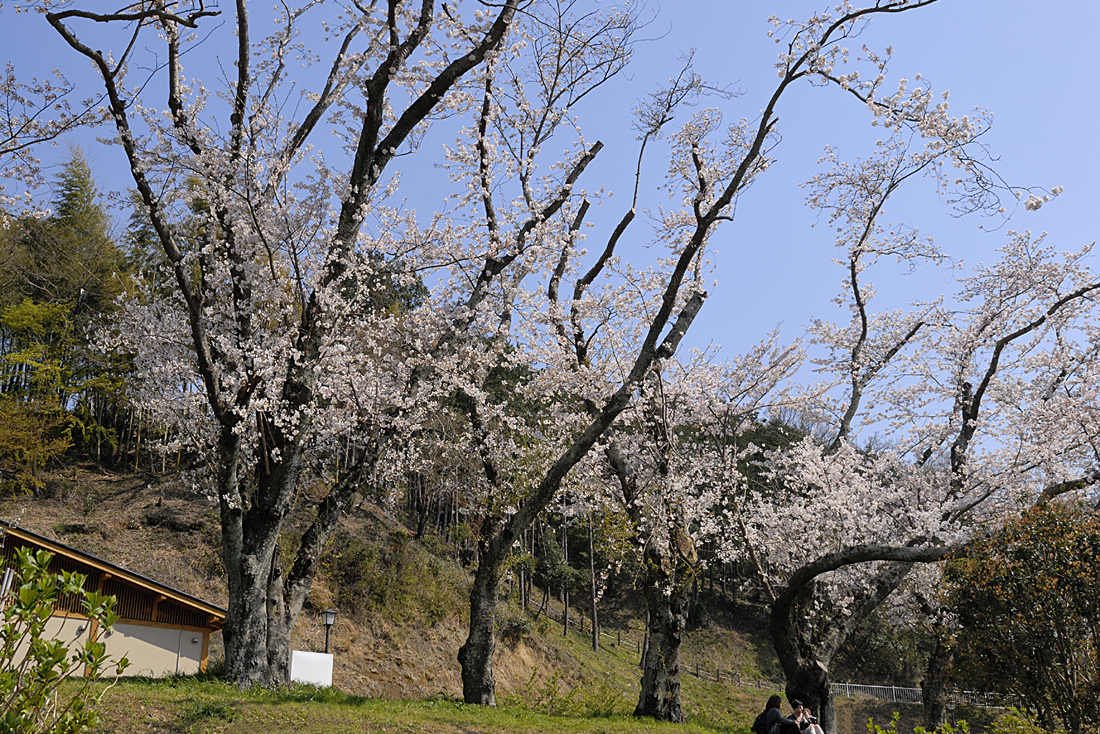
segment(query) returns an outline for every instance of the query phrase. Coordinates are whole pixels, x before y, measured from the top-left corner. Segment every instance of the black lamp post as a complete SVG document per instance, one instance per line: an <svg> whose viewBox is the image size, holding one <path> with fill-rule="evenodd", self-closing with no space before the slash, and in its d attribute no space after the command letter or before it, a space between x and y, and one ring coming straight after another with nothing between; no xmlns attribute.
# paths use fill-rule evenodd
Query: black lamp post
<svg viewBox="0 0 1100 734"><path fill-rule="evenodd" d="M326 628L325 649L326 655L329 651L330 632L338 612L330 608L320 613L322 621Z"/></svg>

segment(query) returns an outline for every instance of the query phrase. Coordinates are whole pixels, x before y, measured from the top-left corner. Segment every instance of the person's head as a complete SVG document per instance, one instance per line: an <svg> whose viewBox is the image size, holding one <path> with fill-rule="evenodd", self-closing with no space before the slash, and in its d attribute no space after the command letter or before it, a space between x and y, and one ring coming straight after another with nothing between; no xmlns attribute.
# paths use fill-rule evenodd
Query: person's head
<svg viewBox="0 0 1100 734"><path fill-rule="evenodd" d="M792 709L797 712L803 708L802 702L796 699L791 699L790 702Z"/></svg>
<svg viewBox="0 0 1100 734"><path fill-rule="evenodd" d="M781 706L781 697L778 695L772 695L768 700L766 705L766 709L776 708L777 709Z"/></svg>

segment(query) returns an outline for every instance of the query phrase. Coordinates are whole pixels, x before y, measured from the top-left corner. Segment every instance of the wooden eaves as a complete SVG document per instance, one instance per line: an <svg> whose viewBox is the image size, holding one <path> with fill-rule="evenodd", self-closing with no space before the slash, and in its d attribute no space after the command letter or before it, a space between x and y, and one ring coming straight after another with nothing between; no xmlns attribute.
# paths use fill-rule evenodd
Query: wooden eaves
<svg viewBox="0 0 1100 734"><path fill-rule="evenodd" d="M92 555L6 521L0 520L0 535L6 534L95 569L111 577L148 590L154 594L162 596L182 606L200 611L207 616L208 624L212 630L221 630L227 610L211 603Z"/></svg>

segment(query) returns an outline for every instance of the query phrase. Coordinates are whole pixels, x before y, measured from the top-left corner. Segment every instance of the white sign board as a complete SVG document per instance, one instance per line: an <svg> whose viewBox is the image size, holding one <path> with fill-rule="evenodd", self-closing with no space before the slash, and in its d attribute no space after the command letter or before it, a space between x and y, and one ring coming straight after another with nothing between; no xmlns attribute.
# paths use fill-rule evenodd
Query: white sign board
<svg viewBox="0 0 1100 734"><path fill-rule="evenodd" d="M290 664L290 677L293 682L297 682L321 686L332 686L333 654L310 652L292 650Z"/></svg>

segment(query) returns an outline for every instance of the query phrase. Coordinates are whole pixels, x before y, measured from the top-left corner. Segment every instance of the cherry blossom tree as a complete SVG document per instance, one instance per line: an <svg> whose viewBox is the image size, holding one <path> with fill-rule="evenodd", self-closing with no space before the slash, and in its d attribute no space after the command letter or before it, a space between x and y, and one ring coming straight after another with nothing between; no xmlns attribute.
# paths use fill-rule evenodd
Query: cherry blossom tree
<svg viewBox="0 0 1100 734"><path fill-rule="evenodd" d="M833 654L857 624L901 585L915 564L939 561L958 550L991 514L1019 502L1094 486L1098 480L1095 383L1089 373L1098 332L1094 302L1100 282L1084 263L1090 248L1061 256L1028 233L1011 232L997 262L960 279L955 298L915 304L913 309L874 314L868 305L875 294L865 272L885 255L908 265L945 258L930 239L913 229L882 224L881 215L891 194L911 177L931 173L944 196L964 210L1003 214L1002 195L1023 202L1026 211L1042 204L1044 197L1007 190L973 149L984 125L982 118L950 118L945 104L931 105L928 90L904 91L868 103L892 133L869 160L851 166L826 155L835 168L811 182L809 203L827 211L844 254L845 287L837 302L852 316L846 325L815 322L816 363L842 390L827 390L815 410L833 418L833 429L824 441L810 435L768 459L774 490L766 494L745 488L728 524L762 579L772 605L771 630L787 679L787 693L819 711L826 731L836 730L828 673ZM875 442L862 448L855 443L860 431L878 434Z"/></svg>
<svg viewBox="0 0 1100 734"><path fill-rule="evenodd" d="M30 190L45 183L35 150L42 145L55 142L58 138L80 126L93 125L102 121L97 98L76 100L76 86L57 70L45 78L23 79L12 62L7 62L0 75L0 180L27 187L20 193L0 182L0 225L6 226L6 217L21 208L23 214L36 214ZM0 16L5 11L0 2Z"/></svg>
<svg viewBox="0 0 1100 734"><path fill-rule="evenodd" d="M148 308L132 308L123 341L146 349L142 361L161 382L160 393L181 417L195 419L182 436L206 453L220 507L223 553L229 581L229 610L224 630L227 672L244 684L278 684L288 680L289 634L305 600L321 552L340 515L360 486L372 477L385 433L378 422L403 377L371 371L358 384L345 378L365 371L355 353L386 360L358 313L371 312L369 283L384 266L368 256L360 235L375 203L386 194L386 169L399 153L415 150L424 127L443 110L463 103L463 78L500 48L523 1L509 0L465 19L454 8L431 1L282 6L273 17L255 16L246 0L231 5L233 75L217 95L185 73L182 61L204 38L194 34L223 10L201 1L179 4L149 0L108 10L46 0L33 5L73 50L93 63L102 80L107 109L147 219L154 228L176 288L169 298L150 297ZM279 550L280 533L314 455L352 428L363 438L336 478L313 495L314 517L287 561ZM320 60L299 38L299 27L324 12L330 67L315 86L307 68L297 80L294 67ZM347 169L332 169L314 137L332 131L346 144ZM136 79L141 49L161 46L152 77ZM273 29L265 36L253 35L257 27Z"/></svg>
<svg viewBox="0 0 1100 734"><path fill-rule="evenodd" d="M716 539L720 527L712 520L723 499L723 489L739 475L745 457L755 449L743 439L759 426L762 415L785 399L786 391L779 387L793 376L804 358L798 346L781 346L776 331L767 340L734 361L714 365L697 352L690 363L669 359L656 366L618 428L613 431L605 452L613 483L612 497L631 522L643 560L643 587L648 609L648 644L644 656L640 696L634 714L669 721L684 721L680 698L680 651L686 629L693 581L702 567L697 548L706 541Z"/></svg>
<svg viewBox="0 0 1100 734"><path fill-rule="evenodd" d="M486 90L473 141L459 146L451 153L472 193L465 203L481 207L476 224L490 254L468 260L479 265L463 279L473 296L464 301L463 330L482 312L484 337L520 345L517 351L540 366L540 377L559 376L563 383L549 382L557 394L578 396L569 403L583 407L539 480L521 494L509 494L500 464L510 453L492 426L510 424L504 414L482 399L476 382L461 386L469 400L471 436L483 462L488 496L511 498L493 505L480 522L479 563L471 594L470 634L461 652L465 701L491 704L494 700L492 670L496 590L509 553L521 534L556 495L566 477L628 407L654 365L671 356L706 298L702 285L707 241L719 223L731 219L735 200L770 163L769 150L775 142L778 104L789 86L803 79L853 90L880 116L896 102L870 99L879 82L861 86L857 74L834 76L848 57L842 42L858 33L873 15L923 7L928 2L882 2L860 10L844 4L838 14L816 16L794 31L778 65L780 81L757 119L726 125L716 110L702 110L669 137L669 188L679 196L679 208L657 215L656 237L671 254L645 271L620 262L618 250L638 213L640 182L628 211L607 238L594 263L586 268L578 259L589 198L575 188L588 163L604 146L577 138L575 152L554 178L534 180L530 174L555 124L567 119L573 98L552 93L577 69L562 61L578 57L565 49L573 39L531 42L532 62L540 70L528 84L538 90L537 105L528 98L513 60L487 66ZM641 151L664 129L677 103L702 85L687 71L640 108ZM591 70L608 69L607 48L587 42L582 89L587 94ZM574 284L571 302L561 297L570 278ZM507 193L510 186L520 189L507 205ZM478 371L467 368L458 374L476 377ZM553 422L558 427L571 425L564 417ZM546 300L532 282L545 285Z"/></svg>
<svg viewBox="0 0 1100 734"><path fill-rule="evenodd" d="M633 404L645 417L662 372L704 303L708 240L771 160L783 96L798 82L828 85L856 96L884 127L928 141L925 167L956 164L965 172L962 202L986 207L996 181L966 153L971 121L952 119L924 87L881 95L883 59L865 52L878 77L863 81L844 47L872 17L922 8L937 0L878 0L863 9L846 3L797 25L773 21L782 46L777 83L754 118L726 124L717 110L701 110L668 133L678 107L709 89L689 68L638 108L639 161L631 205L590 256L584 248L592 195L581 188L588 167L605 146L582 135L579 104L627 66L638 17L633 9L602 8L576 0L507 0L495 5L409 2L284 5L273 17L254 17L246 0L233 2L233 72L217 94L183 71L184 54L209 40L195 35L223 10L198 0L181 4L145 0L110 11L54 0L34 0L47 23L101 74L107 111L175 287L169 294L152 286L124 310L115 341L138 354L146 401L203 460L219 502L230 603L225 629L227 670L244 684L286 680L289 635L307 595L322 550L344 508L367 485L381 493L431 461L442 442L480 469L469 499L477 514L478 566L472 583L469 635L460 652L464 701L493 705L496 593L514 545L566 484L584 485L579 467ZM807 494L834 461L844 463L843 481L864 482L866 491L894 490L890 471L915 482L938 465L862 456L848 439L872 380L925 333L900 316L870 329L822 330L822 342L849 349L852 380L853 415L828 449L807 444L775 463L776 476ZM410 208L411 189L394 169L397 155L432 157L424 140L443 117L468 121L444 156L453 196L426 217ZM645 192L640 156L665 134L671 209L651 209L652 233L637 235ZM658 460L647 484L664 488L702 486L691 471L672 470L671 440L651 431ZM406 308L382 308L379 283L413 289L421 279L432 287L424 303ZM287 555L279 545L295 500L312 504L313 519ZM678 516L654 537L654 554L676 545L692 523ZM637 264L624 249L644 238L662 247L659 257ZM325 45L307 48L298 30L323 14ZM136 53L161 47L152 76L136 79ZM972 461L960 460L965 483L949 492L956 500L969 496ZM639 706L644 715L676 717L676 705ZM922 321L948 323L945 309L933 304ZM742 532L749 547L767 549L747 522ZM922 521L946 490L918 502ZM654 667L653 701L670 699ZM799 594L797 572L784 593ZM959 451L975 453L971 434ZM957 512L935 526L953 528ZM653 588L675 582L655 575ZM853 313L867 315L859 295ZM509 374L507 390L493 382Z"/></svg>

